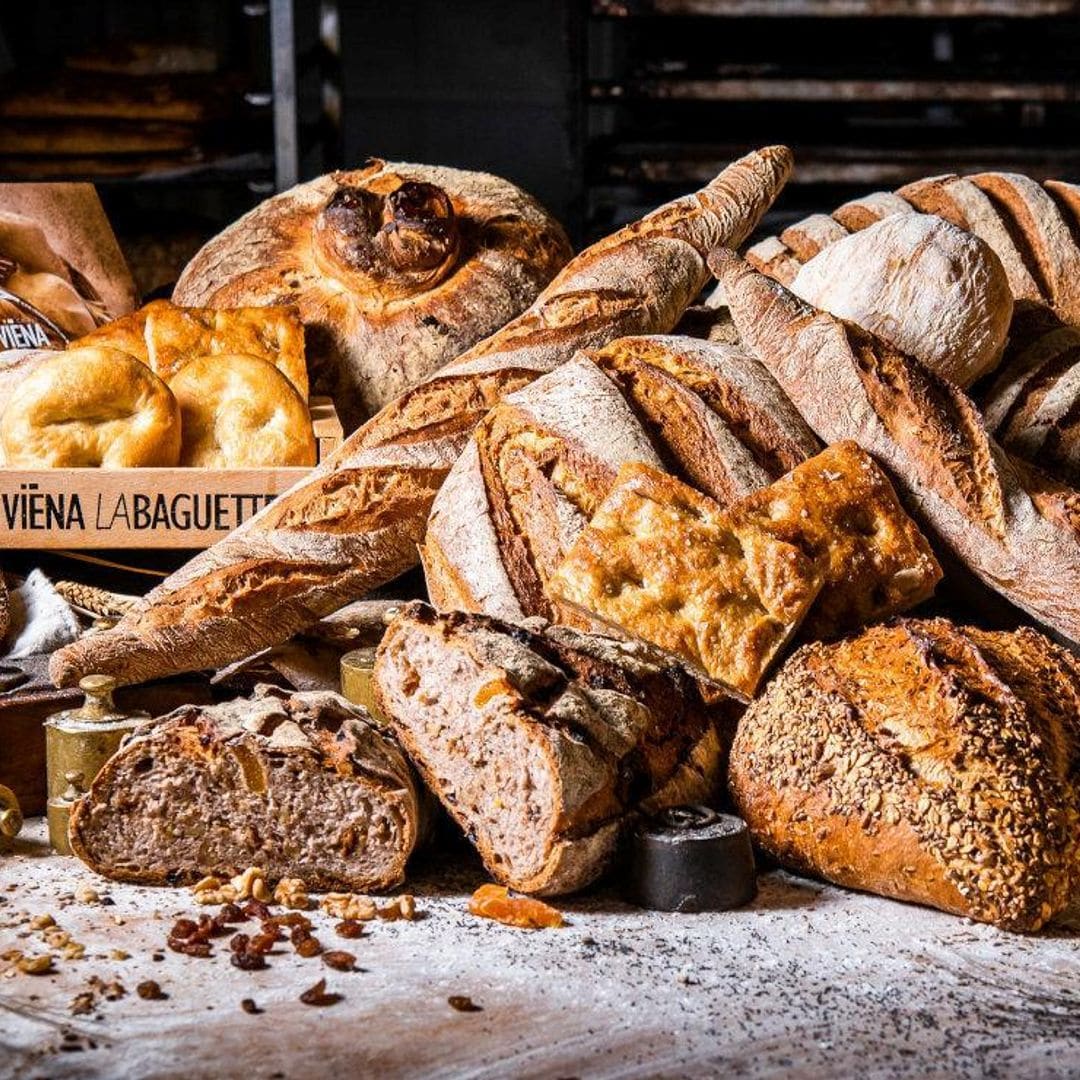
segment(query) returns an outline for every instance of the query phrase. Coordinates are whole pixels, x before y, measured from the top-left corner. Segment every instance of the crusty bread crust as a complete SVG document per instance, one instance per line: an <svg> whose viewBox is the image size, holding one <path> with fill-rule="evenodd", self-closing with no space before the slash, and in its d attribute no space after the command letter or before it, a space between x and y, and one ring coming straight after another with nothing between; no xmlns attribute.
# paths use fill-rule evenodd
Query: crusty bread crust
<svg viewBox="0 0 1080 1080"><path fill-rule="evenodd" d="M162 583L113 629L78 642L53 655L49 674L58 685L72 685L89 672L107 672L128 683L227 663L278 642L415 565L432 500L476 424L495 402L569 359L579 347L597 347L628 333L664 332L671 328L708 279L705 257L714 245L742 242L781 189L792 167L788 149L772 146L735 162L700 192L668 204L575 257L526 312L428 380L387 405L316 470L266 509Z"/></svg>
<svg viewBox="0 0 1080 1080"><path fill-rule="evenodd" d="M1080 672L1072 656L1032 630L993 632L962 628L940 620L897 620L833 645L811 644L798 651L784 666L740 722L731 758L729 788L757 843L783 863L848 887L933 906L1013 930L1035 930L1063 909L1080 881L1080 741Z"/></svg>
<svg viewBox="0 0 1080 1080"><path fill-rule="evenodd" d="M261 685L252 699L199 708L188 705L133 732L94 780L88 793L73 806L69 831L73 851L95 871L113 879L145 884L188 884L207 874L235 874L254 864L277 877L299 877L312 889L384 890L402 883L407 861L424 830L422 791L407 759L390 735L374 724L364 710L329 692L289 693ZM204 775L223 800L204 821L185 813L162 819L162 808L174 794L154 781L157 773L171 766L186 766ZM361 785L364 797L339 820L319 820L329 808L303 804L306 776L318 776L323 783ZM397 845L374 859L383 869L373 874L364 845L368 842ZM281 789L276 789L272 777L287 761L294 771ZM394 823L394 834L381 839L375 820L380 816ZM311 840L321 833L331 843L313 850ZM289 835L306 829L305 845Z"/></svg>
<svg viewBox="0 0 1080 1080"><path fill-rule="evenodd" d="M207 243L184 269L174 293L175 302L228 308L272 304L294 304L308 330L309 356L316 391L332 395L348 430L520 313L568 261L573 253L561 227L533 198L503 179L483 173L371 159L362 169L325 175L267 199Z"/></svg>
<svg viewBox="0 0 1080 1080"><path fill-rule="evenodd" d="M600 349L583 352L562 367L506 399L484 419L435 501L422 550L429 595L439 609L457 608L510 618L537 615L589 629L598 625L576 609L552 603L545 585L609 490L621 465L636 462L675 471L724 504L758 489L817 451L817 441L768 373L742 349L673 336L621 338Z"/></svg>
<svg viewBox="0 0 1080 1080"><path fill-rule="evenodd" d="M1048 627L1080 645L1080 496L1021 469L988 435L977 408L958 388L937 378L920 364L853 326L809 307L728 251L718 250L710 261L725 286L733 317L747 346L763 361L820 437L827 441L854 440L888 469L915 516L988 586Z"/></svg>
<svg viewBox="0 0 1080 1080"><path fill-rule="evenodd" d="M791 292L815 306L854 323L921 361L935 372L964 388L970 385L997 366L1003 352L1013 310L1013 301L1006 274L993 250L978 237L936 217L910 212L892 215L833 244L803 266L790 286Z"/></svg>
<svg viewBox="0 0 1080 1080"><path fill-rule="evenodd" d="M394 620L380 645L375 666L376 699L429 786L477 847L492 876L520 891L552 895L575 891L595 881L613 862L621 833L639 807L653 812L676 803L710 801L715 795L733 728L734 708L705 706L692 682L650 648L531 621L528 627L457 612L438 615L426 604L412 603ZM499 728L513 732L515 754L529 754L529 760L495 760L484 738ZM547 816L535 817L532 806L504 805L537 789L551 794ZM496 821L504 812L528 824L499 839ZM521 793L500 784L500 770L529 781ZM458 693L452 718L433 711ZM481 782L467 793L456 766Z"/></svg>

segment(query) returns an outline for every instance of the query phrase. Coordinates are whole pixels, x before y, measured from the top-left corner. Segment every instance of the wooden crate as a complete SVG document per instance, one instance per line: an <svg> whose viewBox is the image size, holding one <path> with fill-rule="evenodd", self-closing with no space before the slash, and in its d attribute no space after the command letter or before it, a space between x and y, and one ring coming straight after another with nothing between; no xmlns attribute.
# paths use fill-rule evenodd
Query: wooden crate
<svg viewBox="0 0 1080 1080"><path fill-rule="evenodd" d="M56 549L201 548L211 545L272 501L306 474L305 468L241 469L150 468L142 469L0 469L0 549ZM329 398L312 398L311 409L320 462L343 441L342 426Z"/></svg>

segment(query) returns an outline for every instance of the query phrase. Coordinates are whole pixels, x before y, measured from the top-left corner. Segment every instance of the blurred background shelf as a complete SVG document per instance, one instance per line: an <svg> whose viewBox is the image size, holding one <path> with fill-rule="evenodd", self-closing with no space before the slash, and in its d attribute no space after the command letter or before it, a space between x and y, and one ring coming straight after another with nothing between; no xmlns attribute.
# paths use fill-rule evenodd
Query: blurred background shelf
<svg viewBox="0 0 1080 1080"><path fill-rule="evenodd" d="M444 164L499 173L527 188L565 222L576 244L587 242L670 197L708 180L733 157L763 143L786 142L796 150L798 172L763 228L835 204L873 187L890 188L927 174L1002 169L1073 179L1080 177L1080 77L1080 0L473 0L461 5L432 0L85 0L80 3L40 0L34 5L0 4L0 179L88 179L97 182L144 291L164 289L200 243L274 190L337 166L357 167L369 156Z"/></svg>

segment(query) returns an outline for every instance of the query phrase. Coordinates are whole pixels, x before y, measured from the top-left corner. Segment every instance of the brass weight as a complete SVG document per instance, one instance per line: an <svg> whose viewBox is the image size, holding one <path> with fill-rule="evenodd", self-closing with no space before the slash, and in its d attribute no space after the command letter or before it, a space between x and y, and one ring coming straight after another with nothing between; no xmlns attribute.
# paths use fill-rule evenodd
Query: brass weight
<svg viewBox="0 0 1080 1080"><path fill-rule="evenodd" d="M111 696L117 685L115 678L104 675L88 675L78 684L86 697L81 708L55 713L45 721L48 804L47 809L50 843L59 854L70 854L68 824L72 803L87 790L101 768L118 748L124 736L150 717L145 713L122 714L115 705Z"/></svg>
<svg viewBox="0 0 1080 1080"><path fill-rule="evenodd" d="M340 662L341 688L342 695L350 701L365 708L375 722L381 726L386 726L386 719L376 706L374 695L373 670L378 645L374 644L357 648L343 655ZM384 613L383 620L386 625L390 624L400 611L397 607L391 607Z"/></svg>
<svg viewBox="0 0 1080 1080"><path fill-rule="evenodd" d="M6 851L22 828L23 819L20 807L14 792L4 785L0 785L0 851Z"/></svg>

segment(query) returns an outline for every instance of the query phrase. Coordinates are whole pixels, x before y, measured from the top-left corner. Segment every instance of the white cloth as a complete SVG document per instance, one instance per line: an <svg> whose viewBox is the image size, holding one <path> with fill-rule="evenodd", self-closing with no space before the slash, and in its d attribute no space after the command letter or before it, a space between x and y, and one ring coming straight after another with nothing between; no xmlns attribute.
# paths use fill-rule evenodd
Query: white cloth
<svg viewBox="0 0 1080 1080"><path fill-rule="evenodd" d="M79 622L72 608L56 591L47 577L40 570L34 569L22 583L11 589L9 596L10 622L7 640L11 642L5 658L16 659L52 652L76 640L80 633Z"/></svg>

